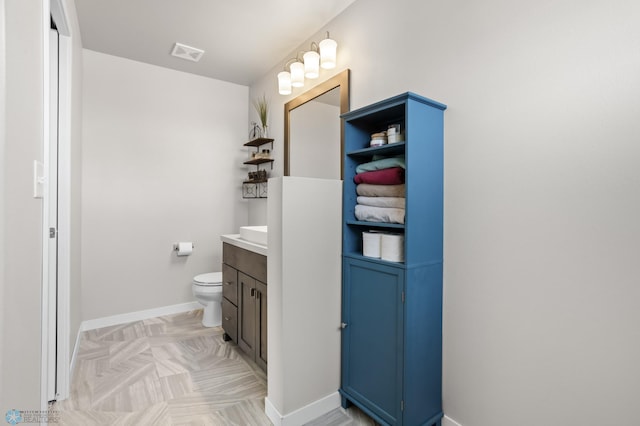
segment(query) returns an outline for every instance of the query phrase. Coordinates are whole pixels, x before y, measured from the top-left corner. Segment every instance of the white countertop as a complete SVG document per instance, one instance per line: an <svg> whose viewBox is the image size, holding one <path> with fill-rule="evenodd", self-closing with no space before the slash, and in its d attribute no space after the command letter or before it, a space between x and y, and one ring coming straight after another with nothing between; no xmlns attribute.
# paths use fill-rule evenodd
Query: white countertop
<svg viewBox="0 0 640 426"><path fill-rule="evenodd" d="M267 256L268 252L267 246L254 243L244 239L240 237L240 234L230 234L226 235L223 235L220 237L222 242L228 243L237 247L242 248L255 253L262 255Z"/></svg>

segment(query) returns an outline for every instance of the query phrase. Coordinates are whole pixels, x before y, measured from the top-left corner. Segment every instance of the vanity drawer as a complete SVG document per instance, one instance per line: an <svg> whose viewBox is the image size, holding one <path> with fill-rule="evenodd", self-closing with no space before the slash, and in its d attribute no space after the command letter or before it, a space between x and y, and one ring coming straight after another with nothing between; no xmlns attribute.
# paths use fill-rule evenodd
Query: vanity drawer
<svg viewBox="0 0 640 426"><path fill-rule="evenodd" d="M222 287L223 293L223 297L236 306L238 305L238 297L237 274L237 270L234 268L226 264L222 264L223 282Z"/></svg>
<svg viewBox="0 0 640 426"><path fill-rule="evenodd" d="M267 283L267 256L261 255L232 245L227 243L223 243L223 263L228 265L262 282Z"/></svg>
<svg viewBox="0 0 640 426"><path fill-rule="evenodd" d="M222 326L225 332L230 338L233 341L237 343L237 313L238 315L237 307L230 303L227 299L223 298L222 303Z"/></svg>

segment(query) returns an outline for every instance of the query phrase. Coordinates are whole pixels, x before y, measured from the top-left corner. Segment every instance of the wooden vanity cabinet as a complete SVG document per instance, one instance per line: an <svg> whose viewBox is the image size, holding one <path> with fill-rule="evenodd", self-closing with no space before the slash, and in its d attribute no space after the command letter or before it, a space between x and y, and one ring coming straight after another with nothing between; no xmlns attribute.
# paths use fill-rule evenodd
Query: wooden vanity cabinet
<svg viewBox="0 0 640 426"><path fill-rule="evenodd" d="M222 326L225 333L223 337L226 341L231 340L237 343L238 295L238 288L237 283L238 271L234 268L226 264L222 264L223 282L222 317Z"/></svg>
<svg viewBox="0 0 640 426"><path fill-rule="evenodd" d="M257 365L266 371L267 352L267 261L265 256L237 247L227 243L223 243L223 278L222 325L225 332L224 340L233 340Z"/></svg>

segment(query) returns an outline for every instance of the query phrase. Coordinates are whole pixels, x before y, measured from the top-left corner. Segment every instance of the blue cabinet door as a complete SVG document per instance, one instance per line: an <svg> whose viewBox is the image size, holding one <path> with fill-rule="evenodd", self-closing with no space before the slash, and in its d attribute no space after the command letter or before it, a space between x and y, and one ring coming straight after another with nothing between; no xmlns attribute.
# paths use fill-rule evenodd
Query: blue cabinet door
<svg viewBox="0 0 640 426"><path fill-rule="evenodd" d="M343 315L342 356L342 396L359 406L385 423L393 425L402 423L401 399L402 394L403 326L403 301L404 269L377 262L345 257L343 265Z"/></svg>

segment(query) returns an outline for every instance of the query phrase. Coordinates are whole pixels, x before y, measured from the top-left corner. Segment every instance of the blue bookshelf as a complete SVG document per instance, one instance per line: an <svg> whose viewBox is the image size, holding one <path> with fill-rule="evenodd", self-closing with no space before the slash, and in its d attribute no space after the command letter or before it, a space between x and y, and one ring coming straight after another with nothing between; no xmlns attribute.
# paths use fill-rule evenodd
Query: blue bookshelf
<svg viewBox="0 0 640 426"><path fill-rule="evenodd" d="M408 92L342 115L344 121L345 139L343 206L343 243L342 374L340 391L344 408L354 403L379 423L386 425L413 425L440 426L442 415L441 393L442 337L443 126L445 104ZM354 211L357 201L356 185L353 179L358 165L382 157L403 156L405 161L405 224L370 222L356 219ZM370 230L404 235L404 262L395 262L363 256L362 233ZM371 135L387 128L390 124L400 124L405 141L374 147L369 146Z"/></svg>

